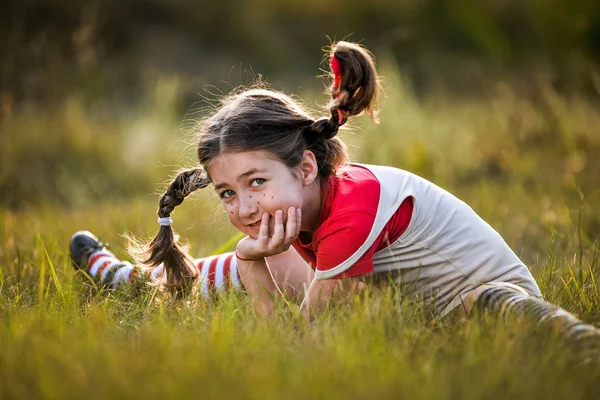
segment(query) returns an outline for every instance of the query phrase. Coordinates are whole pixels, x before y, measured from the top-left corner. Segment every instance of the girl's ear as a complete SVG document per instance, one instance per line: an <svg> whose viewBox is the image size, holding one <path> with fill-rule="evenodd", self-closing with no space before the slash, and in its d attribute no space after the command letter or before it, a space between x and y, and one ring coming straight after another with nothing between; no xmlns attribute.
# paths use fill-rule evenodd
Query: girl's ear
<svg viewBox="0 0 600 400"><path fill-rule="evenodd" d="M316 179L318 175L318 165L315 156L313 152L309 150L305 150L302 157L301 161L298 167L300 172L300 178L304 186L307 186L313 183Z"/></svg>

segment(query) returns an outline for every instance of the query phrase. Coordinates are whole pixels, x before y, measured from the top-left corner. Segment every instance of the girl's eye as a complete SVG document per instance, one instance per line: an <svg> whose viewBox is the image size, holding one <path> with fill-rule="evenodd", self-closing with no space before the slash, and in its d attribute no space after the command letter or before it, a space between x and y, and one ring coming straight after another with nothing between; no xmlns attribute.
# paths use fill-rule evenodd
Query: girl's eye
<svg viewBox="0 0 600 400"><path fill-rule="evenodd" d="M256 178L251 181L251 185L252 187L256 187L262 185L265 181L265 179L261 178Z"/></svg>
<svg viewBox="0 0 600 400"><path fill-rule="evenodd" d="M231 190L226 190L222 192L221 195L222 198L227 198L231 197L236 193Z"/></svg>

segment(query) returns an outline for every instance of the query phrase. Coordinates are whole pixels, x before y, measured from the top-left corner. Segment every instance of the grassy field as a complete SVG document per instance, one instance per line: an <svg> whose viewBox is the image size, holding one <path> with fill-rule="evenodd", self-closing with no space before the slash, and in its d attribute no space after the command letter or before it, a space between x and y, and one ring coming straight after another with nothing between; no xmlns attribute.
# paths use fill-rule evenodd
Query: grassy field
<svg viewBox="0 0 600 400"><path fill-rule="evenodd" d="M0 181L8 190L0 214L0 399L26 398L71 399L86 398L365 398L458 399L501 398L586 399L600 396L600 362L583 363L555 337L522 320L503 322L491 317L452 323L430 321L414 301L398 292L369 290L351 303L328 311L308 325L298 319L295 305L280 305L272 321L257 319L243 294L235 293L208 302L198 299L176 302L151 292L135 296L127 291L96 292L75 274L68 261L67 242L74 231L87 228L102 238L119 257L127 258L122 232L130 232L145 239L157 230L155 211L159 183L178 165L193 161L193 148L187 147L180 128L190 124L174 111L176 81L158 82L153 100L138 113L111 120L90 116L76 98L46 114L17 114L0 125L3 160ZM422 175L461 197L495 228L531 269L547 300L565 308L587 322L600 327L600 108L594 99L560 95L541 83L529 92L498 83L491 86L487 97L457 98L442 93L419 100L390 65L385 68L387 94L378 127L361 118L352 131L343 133L355 160L401 167ZM175 227L197 256L213 253L234 234L212 193L205 191L188 200L174 213ZM314 95L300 92L309 105ZM47 164L31 162L39 156Z"/></svg>

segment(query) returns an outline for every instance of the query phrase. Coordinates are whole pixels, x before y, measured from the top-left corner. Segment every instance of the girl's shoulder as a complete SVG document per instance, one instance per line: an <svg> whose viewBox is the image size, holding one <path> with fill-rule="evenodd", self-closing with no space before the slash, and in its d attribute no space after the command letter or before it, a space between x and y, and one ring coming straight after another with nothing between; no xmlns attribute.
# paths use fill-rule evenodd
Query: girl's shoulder
<svg viewBox="0 0 600 400"><path fill-rule="evenodd" d="M352 164L347 164L335 178L341 183L345 183L348 187L355 188L359 188L371 185L380 185L378 180L371 170L373 166L365 164L360 164L350 163Z"/></svg>
<svg viewBox="0 0 600 400"><path fill-rule="evenodd" d="M331 216L338 214L352 212L366 212L373 215L376 214L380 193L380 182L370 170L364 166L355 164L348 164L341 172L332 179L328 200Z"/></svg>

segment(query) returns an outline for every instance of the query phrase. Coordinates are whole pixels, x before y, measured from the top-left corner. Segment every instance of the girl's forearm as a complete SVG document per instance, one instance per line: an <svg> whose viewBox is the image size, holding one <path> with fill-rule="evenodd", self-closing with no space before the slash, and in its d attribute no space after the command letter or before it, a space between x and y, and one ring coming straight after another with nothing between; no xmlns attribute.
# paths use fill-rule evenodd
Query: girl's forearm
<svg viewBox="0 0 600 400"><path fill-rule="evenodd" d="M248 294L255 310L260 316L268 316L272 314L274 309L274 298L282 295L278 287L275 283L270 271L264 259L258 260L246 260L238 258L237 265L239 275L245 290Z"/></svg>
<svg viewBox="0 0 600 400"><path fill-rule="evenodd" d="M330 302L339 300L344 297L352 294L364 288L364 284L355 278L348 278L344 279L334 279L320 280L314 279L309 286L304 300L301 305L300 310L303 317L308 320L311 314L317 313L325 309Z"/></svg>
<svg viewBox="0 0 600 400"><path fill-rule="evenodd" d="M267 265L275 282L285 297L289 300L297 303L301 302L304 297L308 287L314 276L314 272L306 262L305 262L292 246L287 251L266 258Z"/></svg>
<svg viewBox="0 0 600 400"><path fill-rule="evenodd" d="M306 294L304 300L301 305L300 310L301 315L307 320L309 319L311 314L320 311L325 308L338 291L339 292L340 281L334 280L320 280L314 279L309 286Z"/></svg>

